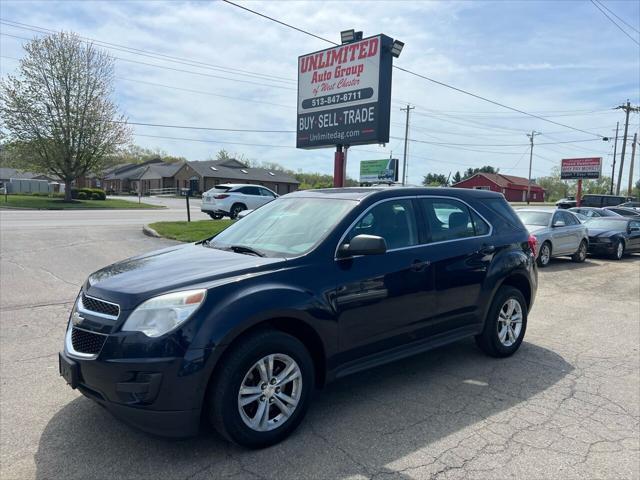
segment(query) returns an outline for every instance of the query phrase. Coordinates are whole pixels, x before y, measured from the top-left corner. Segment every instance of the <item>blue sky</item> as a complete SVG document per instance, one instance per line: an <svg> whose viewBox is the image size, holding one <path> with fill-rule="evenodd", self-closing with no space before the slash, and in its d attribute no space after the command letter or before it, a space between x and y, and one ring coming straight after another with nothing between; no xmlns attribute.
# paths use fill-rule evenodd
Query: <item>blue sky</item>
<svg viewBox="0 0 640 480"><path fill-rule="evenodd" d="M340 29L357 28L367 35L383 33L406 42L397 65L498 101L594 133L613 136L616 122L625 120L622 112L611 109L629 99L640 104L640 47L622 33L590 1L573 1L361 2L244 2L246 6L328 38L339 40ZM296 57L329 46L325 43L222 2L102 1L3 1L0 5L2 19L47 29L72 31L89 38L181 58L191 66L111 49L116 61L115 99L130 121L195 126L284 130L295 130ZM409 183L419 183L427 172L444 173L490 164L508 174L527 176L528 152L526 132L537 130L533 176L543 176L566 157L603 156L605 169L610 174L613 142L605 143L595 137L509 111L395 70L393 80L391 137L404 137L404 113L399 110L408 101L416 107L412 112L410 138L432 143L409 142ZM333 150L295 150L295 134L222 133L135 126L137 144L194 160L210 158L221 147L254 160L276 162L295 170L333 172ZM0 24L1 75L14 72L24 41L11 36L30 38L37 32ZM357 179L359 160L402 156L402 140L393 139L384 147L370 145L349 149L348 174ZM602 0L605 6L640 30L640 2ZM632 115L631 134L639 129L639 115ZM586 140L579 143L541 145L571 140ZM189 138L194 140L172 140L148 136ZM211 65L223 67L224 71L211 69ZM640 177L639 161L634 178Z"/></svg>

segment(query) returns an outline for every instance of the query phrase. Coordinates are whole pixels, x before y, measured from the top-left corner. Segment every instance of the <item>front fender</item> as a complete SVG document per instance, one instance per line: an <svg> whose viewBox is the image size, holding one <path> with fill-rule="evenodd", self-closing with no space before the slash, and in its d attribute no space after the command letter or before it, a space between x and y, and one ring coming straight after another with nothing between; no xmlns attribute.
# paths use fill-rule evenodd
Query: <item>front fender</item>
<svg viewBox="0 0 640 480"><path fill-rule="evenodd" d="M327 299L316 296L310 291L289 285L278 283L270 283L241 289L234 289L215 303L214 307L208 311L192 344L192 348L200 348L223 347L231 343L245 331L265 321L284 318L298 320L313 329L324 342L328 339L335 339L324 347L327 352L335 350L337 343L335 315ZM211 294L216 295L215 289Z"/></svg>

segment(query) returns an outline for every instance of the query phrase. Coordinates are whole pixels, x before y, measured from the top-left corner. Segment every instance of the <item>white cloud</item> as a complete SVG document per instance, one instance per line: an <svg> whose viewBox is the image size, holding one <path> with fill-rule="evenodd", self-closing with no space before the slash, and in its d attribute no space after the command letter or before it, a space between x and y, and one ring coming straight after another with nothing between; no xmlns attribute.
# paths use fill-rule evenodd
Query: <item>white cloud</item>
<svg viewBox="0 0 640 480"><path fill-rule="evenodd" d="M322 36L337 40L341 29L360 28L367 34L383 32L402 40L407 44L397 64L436 79L529 111L605 110L633 95L638 101L638 56L629 40L610 29L597 12L584 5L557 3L551 15L546 2L252 2L245 5ZM297 56L328 46L323 42L221 2L3 2L3 18L49 28L71 30L88 37L195 61L295 80ZM191 65L187 65L111 50L116 57L236 79L226 80L121 61L117 61L117 100L131 120L154 123L283 130L295 130L296 83L272 79L265 83L286 88L270 88L238 81L262 81L258 78ZM559 132L564 128L518 115L396 70L394 76L391 136L403 137L404 115L399 109L406 100L416 105L410 137L435 142L505 144L527 144L526 131ZM281 145L289 148L257 147L138 137L136 143L193 159L207 158L219 148L246 154L249 158L279 162L291 168L332 172L332 149L304 151L294 149L294 134L222 133L137 127L137 133L159 136L192 138L210 141ZM495 165L518 175L526 175L526 161L518 163L527 147L485 147L486 153L433 145L410 143L410 181L417 184L427 172L447 173L470 166ZM540 147L538 152L552 161L539 160L534 167L538 174L545 174L562 155L609 152L609 145L590 143ZM348 174L357 177L359 159L401 155L403 141L393 140L384 148L366 145L349 151ZM611 130L621 115L601 112L554 119L584 129L604 126ZM2 55L21 56L18 40L2 36ZM631 2L614 5L621 14L637 15L638 7ZM553 136L560 140L589 137L569 130ZM30 37L34 32L3 26L3 33ZM204 92L210 95L134 82L130 79ZM15 62L2 59L2 75L15 69ZM284 106L252 103L252 99ZM483 115L468 112L501 112ZM454 112L442 115L432 111Z"/></svg>

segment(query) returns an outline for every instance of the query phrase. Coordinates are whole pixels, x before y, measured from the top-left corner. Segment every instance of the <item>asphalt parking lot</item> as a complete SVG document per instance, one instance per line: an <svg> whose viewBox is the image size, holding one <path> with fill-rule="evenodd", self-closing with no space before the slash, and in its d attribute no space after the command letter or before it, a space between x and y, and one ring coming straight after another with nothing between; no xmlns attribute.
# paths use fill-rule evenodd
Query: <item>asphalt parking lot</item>
<svg viewBox="0 0 640 480"><path fill-rule="evenodd" d="M540 272L540 287L523 346L513 358L498 360L485 357L470 340L343 379L319 393L304 423L286 442L263 451L247 451L229 444L208 430L193 439L169 440L150 436L124 425L94 403L68 388L58 375L57 352L61 348L69 309L82 282L90 272L115 260L174 243L142 236L140 226L168 212L135 211L122 222L100 212L29 212L29 222L15 212L0 212L0 432L0 475L2 479L111 478L188 479L374 479L504 479L631 479L640 477L640 254L618 262L591 258L581 265L560 258Z"/></svg>

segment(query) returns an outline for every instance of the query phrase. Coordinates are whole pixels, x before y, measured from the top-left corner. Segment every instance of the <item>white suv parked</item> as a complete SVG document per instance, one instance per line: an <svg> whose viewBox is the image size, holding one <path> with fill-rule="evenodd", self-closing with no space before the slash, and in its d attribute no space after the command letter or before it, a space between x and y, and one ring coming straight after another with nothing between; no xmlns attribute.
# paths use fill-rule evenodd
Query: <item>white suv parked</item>
<svg viewBox="0 0 640 480"><path fill-rule="evenodd" d="M260 185L244 184L220 184L204 193L202 197L202 202L201 211L207 213L214 219L219 219L225 216L235 219L240 212L247 209L251 210L259 207L275 199L279 196L269 189Z"/></svg>

